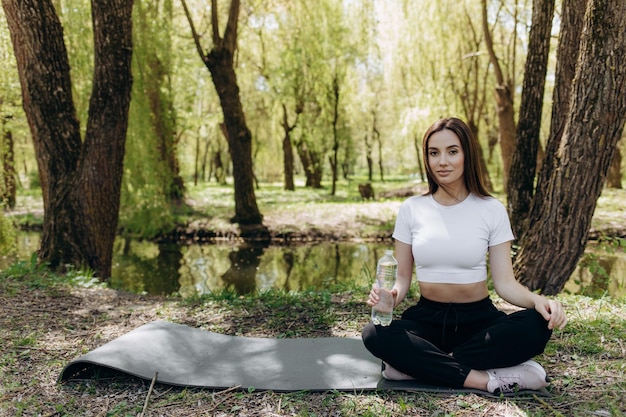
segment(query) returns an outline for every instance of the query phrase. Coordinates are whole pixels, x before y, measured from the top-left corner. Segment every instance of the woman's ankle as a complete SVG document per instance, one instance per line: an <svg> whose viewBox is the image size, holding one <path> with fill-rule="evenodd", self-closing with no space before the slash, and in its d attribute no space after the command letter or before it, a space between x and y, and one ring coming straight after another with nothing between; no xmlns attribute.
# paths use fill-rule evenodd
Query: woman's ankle
<svg viewBox="0 0 626 417"><path fill-rule="evenodd" d="M396 369L387 363L383 361L383 368L382 375L385 379L390 380L414 380L415 378Z"/></svg>
<svg viewBox="0 0 626 417"><path fill-rule="evenodd" d="M466 388L472 388L487 391L487 384L489 380L489 376L486 371L475 370L471 370L467 376L464 382L463 386Z"/></svg>

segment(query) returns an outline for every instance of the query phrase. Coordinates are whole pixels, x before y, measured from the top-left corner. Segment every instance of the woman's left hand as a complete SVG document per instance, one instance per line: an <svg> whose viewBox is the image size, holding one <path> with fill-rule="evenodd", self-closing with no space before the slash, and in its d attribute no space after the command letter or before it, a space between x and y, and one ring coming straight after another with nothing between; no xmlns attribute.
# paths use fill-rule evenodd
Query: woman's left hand
<svg viewBox="0 0 626 417"><path fill-rule="evenodd" d="M548 323L548 329L563 329L567 322L567 318L564 309L561 304L561 303L556 300L540 296L539 300L535 304L535 308L544 318Z"/></svg>

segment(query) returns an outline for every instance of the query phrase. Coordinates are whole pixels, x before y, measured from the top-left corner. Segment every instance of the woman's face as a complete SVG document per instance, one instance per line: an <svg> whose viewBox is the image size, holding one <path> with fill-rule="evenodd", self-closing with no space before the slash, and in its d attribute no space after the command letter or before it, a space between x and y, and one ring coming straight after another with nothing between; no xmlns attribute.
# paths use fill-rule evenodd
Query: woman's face
<svg viewBox="0 0 626 417"><path fill-rule="evenodd" d="M450 130L444 129L431 135L428 141L427 153L429 166L436 182L441 186L450 187L454 188L460 186L464 186L464 155L460 140L456 134Z"/></svg>

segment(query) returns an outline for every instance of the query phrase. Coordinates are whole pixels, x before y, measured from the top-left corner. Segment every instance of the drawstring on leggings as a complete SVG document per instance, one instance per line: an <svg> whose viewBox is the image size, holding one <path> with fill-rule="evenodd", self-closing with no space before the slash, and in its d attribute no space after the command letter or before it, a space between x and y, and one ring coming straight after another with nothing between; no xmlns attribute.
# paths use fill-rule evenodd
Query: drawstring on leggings
<svg viewBox="0 0 626 417"><path fill-rule="evenodd" d="M448 303L447 307L446 307L443 319L442 330L442 346L445 346L446 324L448 316L448 314L452 308L455 315L455 325L454 332L456 333L458 329L458 313L456 307L453 303Z"/></svg>

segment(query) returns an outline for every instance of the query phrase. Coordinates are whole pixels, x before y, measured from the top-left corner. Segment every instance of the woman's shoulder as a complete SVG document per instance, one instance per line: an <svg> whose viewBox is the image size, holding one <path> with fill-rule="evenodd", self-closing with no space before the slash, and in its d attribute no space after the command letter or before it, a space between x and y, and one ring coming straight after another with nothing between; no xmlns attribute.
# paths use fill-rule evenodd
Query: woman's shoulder
<svg viewBox="0 0 626 417"><path fill-rule="evenodd" d="M475 203L476 204L482 205L488 207L505 207L503 203L497 198L493 196L483 196L471 193L472 197L472 199Z"/></svg>
<svg viewBox="0 0 626 417"><path fill-rule="evenodd" d="M424 194L426 195L416 195L408 197L401 203L401 207L405 207L412 208L420 206L430 200L430 195Z"/></svg>

